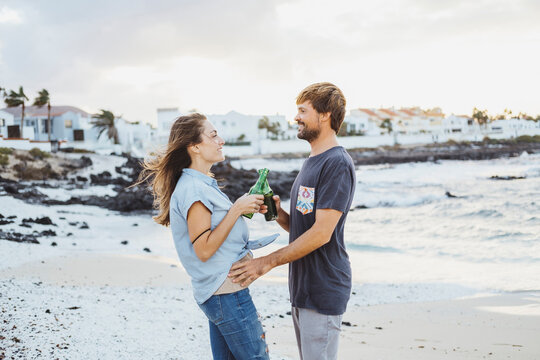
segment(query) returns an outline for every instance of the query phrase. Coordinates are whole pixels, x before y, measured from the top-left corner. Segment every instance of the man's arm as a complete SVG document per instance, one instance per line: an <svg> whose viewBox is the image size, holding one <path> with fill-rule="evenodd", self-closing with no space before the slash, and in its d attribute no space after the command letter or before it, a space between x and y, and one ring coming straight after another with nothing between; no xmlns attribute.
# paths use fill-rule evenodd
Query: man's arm
<svg viewBox="0 0 540 360"><path fill-rule="evenodd" d="M237 264L232 266L229 275L235 283L241 283L242 286L247 286L259 277L263 275L275 267L294 261L303 257L329 242L337 224L343 213L340 211L332 209L317 209L315 223L311 228L290 244L268 255ZM287 226L288 224L288 213L287 215Z"/></svg>

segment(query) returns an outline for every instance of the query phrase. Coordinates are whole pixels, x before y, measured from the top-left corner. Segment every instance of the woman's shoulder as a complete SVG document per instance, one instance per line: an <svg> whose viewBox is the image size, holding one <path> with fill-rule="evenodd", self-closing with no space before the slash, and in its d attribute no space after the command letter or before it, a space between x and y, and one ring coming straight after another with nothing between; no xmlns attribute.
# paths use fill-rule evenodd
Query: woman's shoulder
<svg viewBox="0 0 540 360"><path fill-rule="evenodd" d="M194 177L184 174L178 180L174 191L172 197L178 199L185 199L189 195L194 195L198 194L200 189L204 186L203 182Z"/></svg>

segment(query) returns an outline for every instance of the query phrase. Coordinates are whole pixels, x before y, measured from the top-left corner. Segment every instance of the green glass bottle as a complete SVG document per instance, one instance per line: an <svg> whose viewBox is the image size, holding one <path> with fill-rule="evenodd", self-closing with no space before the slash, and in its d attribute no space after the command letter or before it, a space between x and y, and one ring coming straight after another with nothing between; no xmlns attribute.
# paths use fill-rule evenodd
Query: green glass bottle
<svg viewBox="0 0 540 360"><path fill-rule="evenodd" d="M266 221L271 221L277 219L277 210L275 202L273 198L273 192L269 185L267 180L267 176L269 171L266 167L262 169L258 170L259 177L256 183L250 190L248 193L249 195L256 194L260 194L264 196L264 203L267 207L267 212L264 214ZM253 213L249 214L244 214L244 216L250 219L253 217Z"/></svg>

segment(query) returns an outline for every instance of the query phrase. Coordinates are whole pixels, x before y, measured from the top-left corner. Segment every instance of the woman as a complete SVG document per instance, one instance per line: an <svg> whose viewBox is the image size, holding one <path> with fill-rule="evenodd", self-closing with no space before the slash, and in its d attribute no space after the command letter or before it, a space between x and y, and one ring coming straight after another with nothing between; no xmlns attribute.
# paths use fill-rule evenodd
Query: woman
<svg viewBox="0 0 540 360"><path fill-rule="evenodd" d="M248 289L232 282L227 275L233 263L251 258L250 250L267 244L276 239L277 234L255 241L248 241L248 228L241 215L256 212L265 212L262 195L244 195L233 204L219 188L216 181L210 174L212 164L225 160L221 150L224 142L213 125L200 113L177 118L172 127L166 151L151 160L145 161L139 182L150 181L159 213L154 219L160 224L171 227L173 238L180 260L192 280L194 295L196 301L209 320L211 346L214 359L269 359L264 333Z"/></svg>

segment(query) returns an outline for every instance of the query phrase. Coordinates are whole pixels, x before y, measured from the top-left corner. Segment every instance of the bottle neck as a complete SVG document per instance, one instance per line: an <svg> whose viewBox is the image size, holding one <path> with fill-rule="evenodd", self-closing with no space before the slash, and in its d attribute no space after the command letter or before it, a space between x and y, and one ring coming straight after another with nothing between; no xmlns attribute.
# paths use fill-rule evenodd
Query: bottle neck
<svg viewBox="0 0 540 360"><path fill-rule="evenodd" d="M267 179L268 169L264 168L259 170L259 177L254 187L254 191L255 190L259 193L263 194L269 191L270 189L268 185Z"/></svg>

